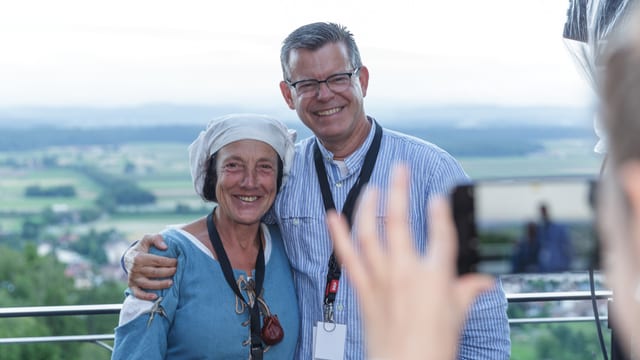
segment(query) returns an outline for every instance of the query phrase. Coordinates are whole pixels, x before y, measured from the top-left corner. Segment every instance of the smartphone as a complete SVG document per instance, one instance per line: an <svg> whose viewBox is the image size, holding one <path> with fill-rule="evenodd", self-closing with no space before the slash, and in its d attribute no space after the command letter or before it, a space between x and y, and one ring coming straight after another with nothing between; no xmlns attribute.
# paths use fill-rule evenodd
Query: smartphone
<svg viewBox="0 0 640 360"><path fill-rule="evenodd" d="M595 189L597 182L592 178L576 177L554 178L530 178L485 180L457 186L451 193L452 210L458 234L459 247L458 256L458 273L480 272L495 275L533 273L553 273L582 271L599 269L599 248L594 221L595 213Z"/></svg>

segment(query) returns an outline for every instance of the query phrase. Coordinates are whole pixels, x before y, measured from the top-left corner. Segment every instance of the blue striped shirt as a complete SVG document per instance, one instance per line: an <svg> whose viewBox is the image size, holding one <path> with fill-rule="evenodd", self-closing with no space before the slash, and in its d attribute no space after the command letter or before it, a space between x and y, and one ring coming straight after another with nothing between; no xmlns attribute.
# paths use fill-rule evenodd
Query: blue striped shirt
<svg viewBox="0 0 640 360"><path fill-rule="evenodd" d="M292 266L301 315L301 324L296 359L310 359L312 352L312 329L323 317L323 303L328 261L333 250L325 219L325 211L314 165L313 154L316 137L301 140L296 146L296 155L290 177L277 198L274 208L282 233L286 251ZM454 184L468 181L468 177L457 161L445 151L432 144L411 136L384 129L379 154L369 183L379 188L381 201L377 211L381 230L385 220L385 190L388 186L390 169L398 160L407 163L411 170L410 221L416 247L420 252L424 252L427 244L427 202L433 195L446 195ZM509 327L506 312L507 302L503 291L499 283L494 290L481 296L473 306L462 334L459 359L508 359L510 355ZM345 359L365 359L365 344L357 297L343 270L334 307L336 322L347 324L347 336L345 348ZM333 155L320 144L329 183L337 210L341 210L349 191L357 179L367 151L373 139L374 131L373 125L364 144L340 164L333 161ZM341 172L341 166L347 168Z"/></svg>

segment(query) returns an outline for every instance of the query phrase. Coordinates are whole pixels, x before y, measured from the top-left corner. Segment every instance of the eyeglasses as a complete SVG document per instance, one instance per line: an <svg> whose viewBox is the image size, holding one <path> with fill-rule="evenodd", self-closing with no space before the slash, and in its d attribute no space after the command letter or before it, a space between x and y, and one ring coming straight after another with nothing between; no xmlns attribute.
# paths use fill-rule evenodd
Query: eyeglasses
<svg viewBox="0 0 640 360"><path fill-rule="evenodd" d="M286 81L289 86L295 89L299 96L304 97L310 97L317 96L320 88L320 84L325 83L330 90L334 92L343 92L350 86L352 77L361 69L358 67L352 72L345 72L331 75L324 80L308 79L297 81L292 83L288 81Z"/></svg>

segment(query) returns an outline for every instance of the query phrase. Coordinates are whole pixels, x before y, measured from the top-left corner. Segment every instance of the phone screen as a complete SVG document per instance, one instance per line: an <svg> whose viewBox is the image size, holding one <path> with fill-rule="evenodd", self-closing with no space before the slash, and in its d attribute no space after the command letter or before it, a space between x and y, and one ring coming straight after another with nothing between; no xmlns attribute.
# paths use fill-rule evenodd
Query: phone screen
<svg viewBox="0 0 640 360"><path fill-rule="evenodd" d="M581 271L598 268L598 246L594 224L593 198L595 183L592 179L578 178L553 178L547 179L492 180L482 181L457 187L452 194L453 211L459 238L458 273L481 272L496 275L530 273L554 273L572 271Z"/></svg>

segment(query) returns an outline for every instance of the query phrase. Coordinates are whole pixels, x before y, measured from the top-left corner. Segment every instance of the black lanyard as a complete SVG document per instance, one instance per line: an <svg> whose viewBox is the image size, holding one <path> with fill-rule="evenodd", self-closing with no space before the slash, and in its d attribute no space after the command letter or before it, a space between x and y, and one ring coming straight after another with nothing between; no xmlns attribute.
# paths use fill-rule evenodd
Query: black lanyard
<svg viewBox="0 0 640 360"><path fill-rule="evenodd" d="M207 225L209 237L227 282L238 298L242 300L249 307L250 311L251 345L251 360L262 360L263 350L261 336L261 324L258 300L261 292L265 274L265 262L262 241L259 241L259 251L256 259L255 278L255 300L253 306L250 306L240 291L233 275L233 271L229 260L213 221L213 212L207 216Z"/></svg>
<svg viewBox="0 0 640 360"><path fill-rule="evenodd" d="M368 183L376 161L380 146L382 135L382 129L375 121L371 121L375 127L375 132L373 140L365 156L364 163L356 182L349 192L341 212L346 216L349 226L351 226L353 221L352 217L355 204L362 187ZM333 321L333 307L338 289L339 282L341 274L341 268L336 259L335 252L332 252L328 264L327 281L325 289L324 304L324 313L325 321ZM314 152L314 156L316 172L321 190L323 198L325 210L328 211L336 208L329 185L326 171L320 149L316 141Z"/></svg>

